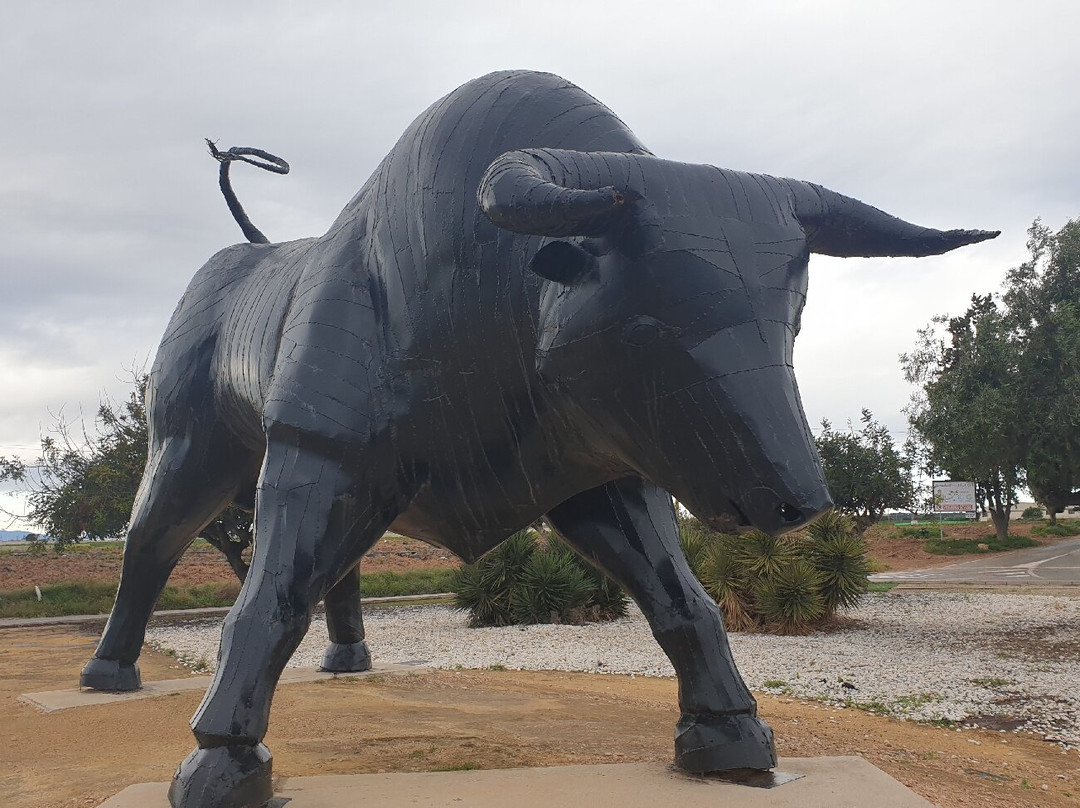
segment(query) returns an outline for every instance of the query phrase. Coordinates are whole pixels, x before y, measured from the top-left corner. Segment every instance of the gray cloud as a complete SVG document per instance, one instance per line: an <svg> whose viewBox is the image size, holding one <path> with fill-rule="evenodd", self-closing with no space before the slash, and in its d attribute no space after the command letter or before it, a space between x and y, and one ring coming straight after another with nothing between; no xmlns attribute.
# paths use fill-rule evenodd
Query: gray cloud
<svg viewBox="0 0 1080 808"><path fill-rule="evenodd" d="M941 227L1001 228L1002 238L956 254L922 261L813 260L809 303L795 359L809 417L842 423L867 405L898 431L907 394L896 359L935 312L959 312L973 291L990 291L1024 254L1025 228L1039 215L1054 227L1078 213L1080 101L1073 84L1079 61L1071 38L1080 19L1076 4L1043 0L994 9L978 2L763 2L754 4L549 2L540 7L480 2L387 4L321 3L314 9L277 1L244 8L206 2L161 6L122 2L24 4L9 10L0 41L0 266L4 279L0 328L0 379L9 393L0 406L0 447L34 446L48 407L95 409L101 390L123 396L125 369L151 352L190 275L216 250L241 239L216 190L216 167L204 153L202 137L267 148L293 163L288 178L237 171L236 184L256 223L275 240L322 233L414 116L441 95L478 74L514 66L550 70L571 79L612 107L659 155L818 181L919 223Z"/></svg>

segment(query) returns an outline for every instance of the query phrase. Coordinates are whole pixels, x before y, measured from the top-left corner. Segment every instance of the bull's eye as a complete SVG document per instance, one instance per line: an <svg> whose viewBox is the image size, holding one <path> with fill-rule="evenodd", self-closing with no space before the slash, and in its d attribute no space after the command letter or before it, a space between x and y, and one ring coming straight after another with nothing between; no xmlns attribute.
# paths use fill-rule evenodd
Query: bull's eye
<svg viewBox="0 0 1080 808"><path fill-rule="evenodd" d="M622 334L622 342L635 347L646 347L673 330L654 318L642 315L631 319L624 327Z"/></svg>

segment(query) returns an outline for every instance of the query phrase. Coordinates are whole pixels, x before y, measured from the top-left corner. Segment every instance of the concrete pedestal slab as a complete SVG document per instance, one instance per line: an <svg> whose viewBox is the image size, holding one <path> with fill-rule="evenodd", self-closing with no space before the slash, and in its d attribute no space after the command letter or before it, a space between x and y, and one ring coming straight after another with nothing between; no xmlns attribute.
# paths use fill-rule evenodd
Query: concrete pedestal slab
<svg viewBox="0 0 1080 808"><path fill-rule="evenodd" d="M110 692L78 688L22 694L17 699L47 713L78 707L156 697L191 690L206 690L211 681L211 676L191 676L182 678L143 683L141 690L125 692ZM334 674L311 668L286 668L278 683L309 682L325 679L418 673L431 672L431 668L421 663L376 664L370 671Z"/></svg>
<svg viewBox="0 0 1080 808"><path fill-rule="evenodd" d="M276 784L273 808L339 808L360 804L392 808L505 808L543 808L585 806L589 808L699 808L725 806L753 808L933 808L932 804L860 757L781 759L778 770L804 776L769 790L687 775L660 764L622 764L472 771L318 776L281 778ZM102 804L99 808L167 808L167 784L134 784Z"/></svg>

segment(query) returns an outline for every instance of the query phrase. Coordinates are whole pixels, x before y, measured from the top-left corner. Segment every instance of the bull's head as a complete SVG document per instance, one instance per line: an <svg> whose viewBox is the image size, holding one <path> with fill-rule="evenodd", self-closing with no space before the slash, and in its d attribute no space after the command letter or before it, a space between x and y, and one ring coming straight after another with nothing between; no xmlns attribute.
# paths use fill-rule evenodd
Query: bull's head
<svg viewBox="0 0 1080 808"><path fill-rule="evenodd" d="M997 235L980 231L939 231L916 227L862 203L812 184L660 160L646 155L532 150L506 153L489 167L478 190L481 207L492 223L514 232L552 237L531 259L530 269L550 281L542 303L537 365L542 377L571 396L613 455L669 491L701 518L715 525L730 516L768 532L804 524L832 505L793 375L792 353L807 289L807 261L810 251L837 256L931 255Z"/></svg>

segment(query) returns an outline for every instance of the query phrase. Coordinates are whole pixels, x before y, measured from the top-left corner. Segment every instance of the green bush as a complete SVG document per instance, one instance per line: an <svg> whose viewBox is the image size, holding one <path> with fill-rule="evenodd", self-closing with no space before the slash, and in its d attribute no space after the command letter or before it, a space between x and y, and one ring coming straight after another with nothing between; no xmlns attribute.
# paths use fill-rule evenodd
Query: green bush
<svg viewBox="0 0 1080 808"><path fill-rule="evenodd" d="M906 538L917 538L928 539L940 533L940 528L931 528L927 526L897 526L897 535Z"/></svg>
<svg viewBox="0 0 1080 808"><path fill-rule="evenodd" d="M724 621L728 628L735 631L753 630L758 625L748 603L747 594L752 591L753 579L741 553L738 538L724 534L713 534L702 554L702 562L697 569L692 568L708 594L718 603L724 616Z"/></svg>
<svg viewBox="0 0 1080 808"><path fill-rule="evenodd" d="M692 517L680 518L680 541L691 568L707 592L720 606L727 629L735 631L771 630L786 633L802 632L821 624L840 609L854 606L868 589L867 576L869 572L865 541L857 534L850 519L834 512L823 516L801 535L776 537L756 530L737 536L713 533Z"/></svg>
<svg viewBox="0 0 1080 808"><path fill-rule="evenodd" d="M867 556L868 546L862 535L855 532L854 527L846 517L835 510L822 516L807 529L804 546L814 567L822 576L822 595L827 612L854 607L867 590L870 571Z"/></svg>
<svg viewBox="0 0 1080 808"><path fill-rule="evenodd" d="M823 594L823 575L807 559L798 558L775 568L775 572L756 581L755 592L757 607L765 622L786 633L798 632L823 617L826 612L826 606Z"/></svg>
<svg viewBox="0 0 1080 808"><path fill-rule="evenodd" d="M579 623L614 619L626 613L627 597L616 584L582 560L563 542L555 538L544 540L529 529L514 534L504 542L472 564L464 565L455 572L450 582L457 606L469 612L469 623L472 627L546 623Z"/></svg>
<svg viewBox="0 0 1080 808"><path fill-rule="evenodd" d="M574 622L573 615L588 604L593 589L573 555L560 549L533 553L521 570L511 594L511 615L515 624L563 623Z"/></svg>
<svg viewBox="0 0 1080 808"><path fill-rule="evenodd" d="M1039 520L1043 518L1044 513L1042 508L1035 506L1029 506L1022 511L1021 519L1026 520Z"/></svg>
<svg viewBox="0 0 1080 808"><path fill-rule="evenodd" d="M1037 546L1038 543L1026 537L1009 535L1004 542L999 542L995 535L989 535L980 540L950 539L934 539L926 542L924 546L925 551L932 554L949 555L963 555L984 552L998 552ZM980 544L986 545L987 550L983 551L979 548Z"/></svg>
<svg viewBox="0 0 1080 808"><path fill-rule="evenodd" d="M1033 527L1031 531L1032 535L1044 537L1064 537L1080 535L1080 520L1062 520L1053 525L1041 525Z"/></svg>

